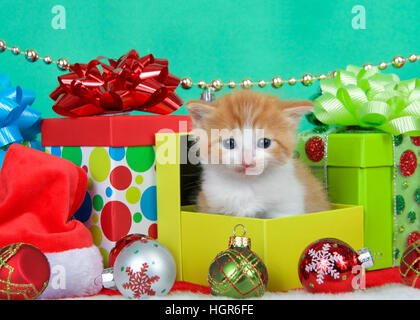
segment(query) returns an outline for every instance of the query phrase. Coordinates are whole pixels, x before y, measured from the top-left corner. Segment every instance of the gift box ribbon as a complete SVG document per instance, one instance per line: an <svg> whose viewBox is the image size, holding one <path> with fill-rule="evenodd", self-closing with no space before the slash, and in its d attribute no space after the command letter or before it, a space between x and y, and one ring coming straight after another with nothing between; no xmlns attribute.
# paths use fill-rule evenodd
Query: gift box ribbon
<svg viewBox="0 0 420 320"><path fill-rule="evenodd" d="M13 143L25 140L32 141L40 131L41 113L29 106L35 101L35 94L33 91L22 89L19 87L11 87L9 79L6 75L0 74L0 85L1 89L0 94L0 147Z"/></svg>
<svg viewBox="0 0 420 320"><path fill-rule="evenodd" d="M374 128L396 135L405 134L412 136L420 136L420 79L401 81L396 74L382 74L376 66L367 70L351 65L344 70L338 70L335 78L320 80L322 94L314 102L314 114L319 121L328 125L356 126Z"/></svg>
<svg viewBox="0 0 420 320"><path fill-rule="evenodd" d="M174 92L181 80L168 72L168 61L164 59L157 59L151 54L141 57L140 58L136 50L132 50L117 60L100 57L85 64L76 63L70 66L70 73L58 77L59 86L49 95L55 102L52 110L61 115L71 117L89 116L113 113L123 113L135 110L161 114L168 114L180 108L184 102ZM109 64L101 62L106 59Z"/></svg>

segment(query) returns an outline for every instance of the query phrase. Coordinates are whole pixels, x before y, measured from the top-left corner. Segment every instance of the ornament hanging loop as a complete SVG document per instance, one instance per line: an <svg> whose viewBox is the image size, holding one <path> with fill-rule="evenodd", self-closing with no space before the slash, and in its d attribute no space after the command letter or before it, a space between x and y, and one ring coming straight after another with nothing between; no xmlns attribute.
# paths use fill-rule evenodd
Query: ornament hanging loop
<svg viewBox="0 0 420 320"><path fill-rule="evenodd" d="M206 102L211 102L215 100L215 96L214 89L213 87L205 87L200 97L200 99Z"/></svg>
<svg viewBox="0 0 420 320"><path fill-rule="evenodd" d="M241 224L237 224L234 228L233 231L233 235L229 239L228 247L231 248L250 248L251 246L251 239L247 237L246 236L245 238L246 230L245 226ZM243 233L242 236L237 236L236 233L236 228L240 227L240 225L243 229Z"/></svg>
<svg viewBox="0 0 420 320"><path fill-rule="evenodd" d="M243 229L243 233L241 237L244 237L246 234L246 229L244 225L242 224L238 224L234 227L233 232L233 234L236 238L236 230L238 227L242 227Z"/></svg>

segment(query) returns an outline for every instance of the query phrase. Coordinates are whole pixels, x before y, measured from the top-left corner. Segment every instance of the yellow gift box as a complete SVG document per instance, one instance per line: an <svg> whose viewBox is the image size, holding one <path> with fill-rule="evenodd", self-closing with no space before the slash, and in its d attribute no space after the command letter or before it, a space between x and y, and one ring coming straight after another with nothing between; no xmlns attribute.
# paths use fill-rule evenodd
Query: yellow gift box
<svg viewBox="0 0 420 320"><path fill-rule="evenodd" d="M302 287L298 275L298 261L303 250L313 241L323 238L337 238L347 243L356 250L362 248L364 243L363 232L364 228L363 207L350 205L334 204L334 210L274 219L264 219L236 217L196 212L191 194L198 189L196 169L186 161L188 150L188 133L157 133L156 138L157 217L158 225L158 240L170 250L177 264L177 281L185 281L206 286L209 266L217 254L227 248L228 240L237 224L243 224L247 231L246 235L252 239L252 249L265 263L269 276L268 291L282 291Z"/></svg>

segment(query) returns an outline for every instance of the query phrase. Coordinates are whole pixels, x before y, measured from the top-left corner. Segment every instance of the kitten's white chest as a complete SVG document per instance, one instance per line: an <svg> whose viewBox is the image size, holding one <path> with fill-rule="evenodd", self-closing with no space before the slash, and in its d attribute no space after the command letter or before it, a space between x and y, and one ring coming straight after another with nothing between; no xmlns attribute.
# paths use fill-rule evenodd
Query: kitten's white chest
<svg viewBox="0 0 420 320"><path fill-rule="evenodd" d="M249 217L256 217L273 218L303 214L305 210L305 206L304 201L305 191L303 186L295 176L293 164L291 163L281 167L271 168L270 173L259 176L232 177L232 175L224 175L222 171L214 170L205 170L203 178L202 188L212 212L230 215Z"/></svg>

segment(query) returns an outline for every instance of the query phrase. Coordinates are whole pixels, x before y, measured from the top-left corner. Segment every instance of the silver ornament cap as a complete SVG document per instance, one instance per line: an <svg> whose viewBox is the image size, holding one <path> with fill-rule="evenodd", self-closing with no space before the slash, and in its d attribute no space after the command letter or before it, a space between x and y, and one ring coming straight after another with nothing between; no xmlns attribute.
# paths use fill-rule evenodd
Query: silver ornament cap
<svg viewBox="0 0 420 320"><path fill-rule="evenodd" d="M369 249L370 248L363 248L358 251L358 259L364 269L370 268L374 266L373 256L372 255Z"/></svg>
<svg viewBox="0 0 420 320"><path fill-rule="evenodd" d="M115 283L113 271L115 269L111 268L105 268L103 272L100 279L102 283L102 286L107 289L117 290L116 284Z"/></svg>
<svg viewBox="0 0 420 320"><path fill-rule="evenodd" d="M200 98L204 101L207 102L211 102L215 100L215 94L211 88L208 88L203 91Z"/></svg>

